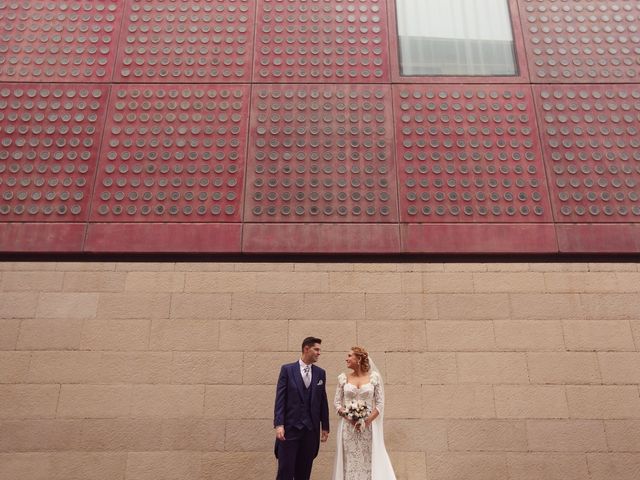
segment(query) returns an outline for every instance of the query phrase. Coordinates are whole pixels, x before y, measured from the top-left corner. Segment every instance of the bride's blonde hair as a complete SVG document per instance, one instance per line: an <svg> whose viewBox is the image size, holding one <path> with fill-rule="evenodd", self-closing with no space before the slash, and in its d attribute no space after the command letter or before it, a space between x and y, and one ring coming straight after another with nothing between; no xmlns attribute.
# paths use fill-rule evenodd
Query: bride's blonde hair
<svg viewBox="0 0 640 480"><path fill-rule="evenodd" d="M363 347L355 346L351 348L352 353L356 356L361 369L364 372L369 372L370 368L369 357L368 353Z"/></svg>

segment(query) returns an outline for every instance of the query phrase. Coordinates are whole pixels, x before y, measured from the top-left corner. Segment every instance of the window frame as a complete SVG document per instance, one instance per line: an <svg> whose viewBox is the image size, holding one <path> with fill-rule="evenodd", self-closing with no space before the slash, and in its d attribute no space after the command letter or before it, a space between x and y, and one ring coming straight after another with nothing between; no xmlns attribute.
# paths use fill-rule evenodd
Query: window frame
<svg viewBox="0 0 640 480"><path fill-rule="evenodd" d="M514 43L515 64L518 73L514 75L496 75L486 76L466 75L462 76L436 75L405 76L401 75L400 64L400 51L398 31L397 0L388 0L390 33L389 43L390 47L391 76L393 83L470 83L490 83L498 82L503 84L530 83L520 13L517 0L507 0Z"/></svg>

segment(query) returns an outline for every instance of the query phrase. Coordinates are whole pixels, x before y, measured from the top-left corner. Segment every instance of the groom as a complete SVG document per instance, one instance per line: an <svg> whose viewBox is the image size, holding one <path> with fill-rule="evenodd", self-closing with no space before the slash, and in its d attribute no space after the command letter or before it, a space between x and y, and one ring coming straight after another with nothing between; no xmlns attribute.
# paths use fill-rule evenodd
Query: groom
<svg viewBox="0 0 640 480"><path fill-rule="evenodd" d="M326 442L329 435L328 403L326 392L326 374L324 370L314 365L320 356L321 346L321 338L308 337L303 340L301 358L296 362L282 365L277 385L274 412L274 425L276 432L275 454L278 461L278 470L276 480L309 480L313 462L319 451L320 440Z"/></svg>

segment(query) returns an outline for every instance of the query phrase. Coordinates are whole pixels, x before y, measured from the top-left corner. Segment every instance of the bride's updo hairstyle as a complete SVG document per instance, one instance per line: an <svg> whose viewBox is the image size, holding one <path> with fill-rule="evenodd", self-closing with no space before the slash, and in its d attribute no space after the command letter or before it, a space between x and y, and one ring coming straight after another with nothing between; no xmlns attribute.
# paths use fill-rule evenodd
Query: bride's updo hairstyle
<svg viewBox="0 0 640 480"><path fill-rule="evenodd" d="M350 349L356 357L360 366L361 370L364 372L369 372L370 368L369 357L368 353L363 347L355 346Z"/></svg>

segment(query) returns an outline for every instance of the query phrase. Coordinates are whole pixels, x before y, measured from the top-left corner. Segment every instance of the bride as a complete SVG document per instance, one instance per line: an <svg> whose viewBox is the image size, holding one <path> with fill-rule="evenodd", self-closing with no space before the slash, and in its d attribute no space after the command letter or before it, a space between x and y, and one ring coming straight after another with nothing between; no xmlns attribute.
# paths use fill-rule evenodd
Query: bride
<svg viewBox="0 0 640 480"><path fill-rule="evenodd" d="M395 480L396 478L384 444L383 431L383 417L384 393L382 377L365 349L361 347L353 347L347 354L346 363L347 368L353 371L349 374L341 373L338 377L338 383L334 403L337 412L341 419L337 434L337 444L336 457L332 480ZM353 401L362 401L366 403L369 413L363 424L345 418L347 406Z"/></svg>

